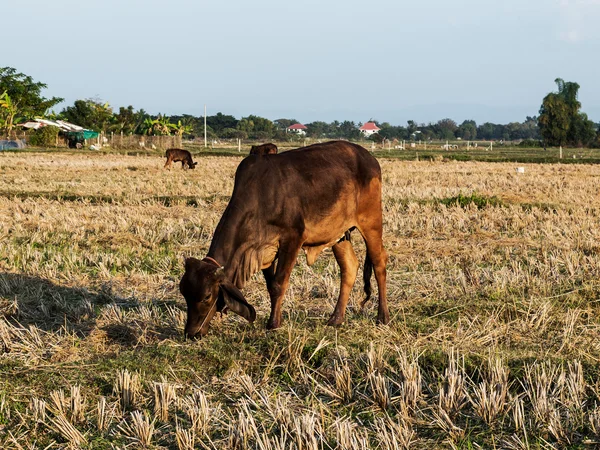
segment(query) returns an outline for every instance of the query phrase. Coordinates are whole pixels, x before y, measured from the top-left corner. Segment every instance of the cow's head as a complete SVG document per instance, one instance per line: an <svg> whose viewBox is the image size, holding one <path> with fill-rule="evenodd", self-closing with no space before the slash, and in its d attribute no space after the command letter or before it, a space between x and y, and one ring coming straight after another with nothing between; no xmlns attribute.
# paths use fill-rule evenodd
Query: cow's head
<svg viewBox="0 0 600 450"><path fill-rule="evenodd" d="M195 166L199 163L197 162L192 162L189 166L190 169L195 169Z"/></svg>
<svg viewBox="0 0 600 450"><path fill-rule="evenodd" d="M254 321L256 317L255 309L247 302L240 290L225 278L224 269L210 262L188 257L185 261L185 272L180 282L180 292L185 298L187 305L187 321L185 327L185 337L192 338L204 336L208 331L209 323L217 311L222 312L228 309L245 318L250 322Z"/></svg>

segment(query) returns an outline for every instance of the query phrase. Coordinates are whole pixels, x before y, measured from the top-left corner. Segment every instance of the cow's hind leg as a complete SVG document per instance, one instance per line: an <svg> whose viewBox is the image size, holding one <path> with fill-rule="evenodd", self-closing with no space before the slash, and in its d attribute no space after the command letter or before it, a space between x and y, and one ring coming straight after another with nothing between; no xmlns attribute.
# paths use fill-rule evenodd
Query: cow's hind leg
<svg viewBox="0 0 600 450"><path fill-rule="evenodd" d="M297 256L300 249L300 240L294 240L293 242L289 242L280 245L277 257L277 263L269 290L271 301L271 313L267 323L267 329L275 329L281 326L282 305L283 298L289 284L289 278L292 270L296 262Z"/></svg>
<svg viewBox="0 0 600 450"><path fill-rule="evenodd" d="M365 267L363 275L364 279L370 278L371 261L378 287L378 306L377 323L386 324L389 322L389 313L387 304L386 289L386 274L387 254L384 248L382 239L383 227L381 195L381 179L373 179L361 196L362 200L359 205L358 214L358 228L362 235L365 241L367 252L367 258L365 262ZM365 284L365 293L370 297L370 282Z"/></svg>
<svg viewBox="0 0 600 450"><path fill-rule="evenodd" d="M341 281L339 297L333 313L328 321L327 325L334 326L342 325L350 293L354 285L356 279L358 266L358 261L350 240L347 238L335 244L332 248L335 257L340 267L341 275Z"/></svg>
<svg viewBox="0 0 600 450"><path fill-rule="evenodd" d="M368 257L372 262L378 287L378 308L377 323L386 324L389 322L389 314L386 295L386 275L387 253L383 246L382 237L382 232L381 227L371 227L373 228L361 229L366 244Z"/></svg>

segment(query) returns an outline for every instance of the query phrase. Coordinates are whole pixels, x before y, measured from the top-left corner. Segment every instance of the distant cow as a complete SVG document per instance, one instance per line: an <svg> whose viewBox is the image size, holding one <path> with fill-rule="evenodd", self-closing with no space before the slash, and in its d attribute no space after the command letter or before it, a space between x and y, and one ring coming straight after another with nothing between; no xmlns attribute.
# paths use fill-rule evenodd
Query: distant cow
<svg viewBox="0 0 600 450"><path fill-rule="evenodd" d="M388 324L389 318L386 296L386 267L387 255L382 243L382 223L381 170L378 162L364 147L344 141L334 141L289 151L267 158L255 155L247 156L237 168L232 196L215 231L206 258L186 258L185 272L180 282L180 291L187 303L186 337L192 338L206 334L213 316L228 309L252 322L256 319L256 312L240 291L253 274L262 269L271 301L271 313L267 323L269 329L281 327L282 303L300 249L306 252L307 263L310 267L325 248L331 247L341 271L341 284L338 301L327 325L337 326L343 322L350 292L357 276L358 261L349 238L349 230L357 229L364 239L367 251L363 273L365 296L364 305L371 295L370 279L374 268L379 298L377 323Z"/></svg>
<svg viewBox="0 0 600 450"><path fill-rule="evenodd" d="M254 146L252 146L249 154L252 155L259 155L276 154L278 153L278 149L276 145L271 143L267 143L265 144Z"/></svg>
<svg viewBox="0 0 600 450"><path fill-rule="evenodd" d="M170 168L173 162L182 162L182 169L185 169L186 164L189 169L194 169L198 162L193 162L191 153L189 151L181 149L167 149L165 155L167 159L164 168Z"/></svg>

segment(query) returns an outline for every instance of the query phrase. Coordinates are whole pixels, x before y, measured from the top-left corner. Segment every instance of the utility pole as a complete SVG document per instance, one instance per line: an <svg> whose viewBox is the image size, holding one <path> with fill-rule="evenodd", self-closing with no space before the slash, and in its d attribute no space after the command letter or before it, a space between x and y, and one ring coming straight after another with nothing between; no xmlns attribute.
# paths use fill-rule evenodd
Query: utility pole
<svg viewBox="0 0 600 450"><path fill-rule="evenodd" d="M207 148L207 120L206 107L206 103L204 106L204 147Z"/></svg>

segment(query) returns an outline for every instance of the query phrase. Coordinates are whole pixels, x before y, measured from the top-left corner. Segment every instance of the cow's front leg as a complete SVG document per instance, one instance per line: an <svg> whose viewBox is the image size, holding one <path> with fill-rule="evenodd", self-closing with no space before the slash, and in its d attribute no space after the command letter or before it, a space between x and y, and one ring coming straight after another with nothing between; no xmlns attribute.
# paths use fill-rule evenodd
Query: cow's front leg
<svg viewBox="0 0 600 450"><path fill-rule="evenodd" d="M276 261L275 259L272 264L267 268L266 269L262 269L262 272L266 282L268 292L271 295L272 288L275 277L275 273Z"/></svg>
<svg viewBox="0 0 600 450"><path fill-rule="evenodd" d="M300 249L300 244L298 240L284 245L280 245L277 264L271 284L267 278L267 283L271 301L271 313L267 325L267 329L275 329L281 327L282 304L285 293L289 284L289 278L292 270L296 262L297 256ZM268 275L263 271L266 279Z"/></svg>

